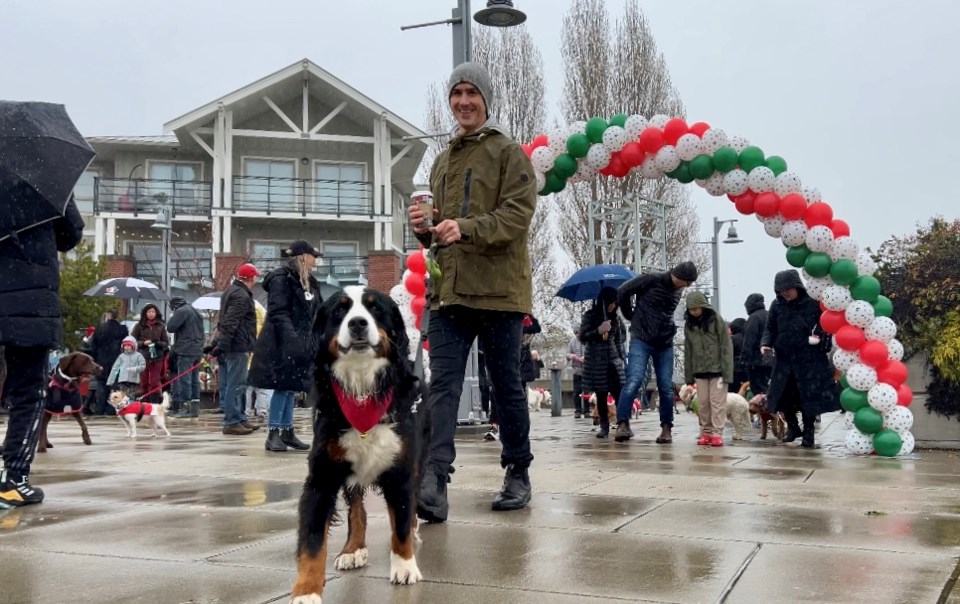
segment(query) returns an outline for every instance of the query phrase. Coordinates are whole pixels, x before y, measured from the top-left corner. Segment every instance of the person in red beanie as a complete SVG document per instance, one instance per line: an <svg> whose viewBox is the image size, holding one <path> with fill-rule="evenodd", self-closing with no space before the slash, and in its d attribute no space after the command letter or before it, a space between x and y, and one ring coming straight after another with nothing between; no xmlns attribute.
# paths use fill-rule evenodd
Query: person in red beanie
<svg viewBox="0 0 960 604"><path fill-rule="evenodd" d="M236 278L221 297L220 318L216 345L220 352L221 364L220 379L225 380L224 397L222 404L224 409L223 434L232 435L247 435L260 428L249 423L244 411L243 402L250 353L254 350L256 338L256 315L252 289L260 273L254 265L247 263L238 268Z"/></svg>

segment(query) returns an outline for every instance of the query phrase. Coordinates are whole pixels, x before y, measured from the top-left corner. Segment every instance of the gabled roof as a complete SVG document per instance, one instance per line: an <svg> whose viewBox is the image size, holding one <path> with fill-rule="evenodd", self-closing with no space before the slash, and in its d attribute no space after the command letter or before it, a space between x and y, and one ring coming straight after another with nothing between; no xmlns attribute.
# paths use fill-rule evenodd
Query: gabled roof
<svg viewBox="0 0 960 604"><path fill-rule="evenodd" d="M179 139L174 135L137 135L135 136L96 136L86 137L86 140L92 144L99 143L119 143L132 144L155 145L166 145L177 144Z"/></svg>
<svg viewBox="0 0 960 604"><path fill-rule="evenodd" d="M251 97L256 97L282 82L293 79L303 79L305 73L314 76L344 96L377 115L385 115L387 120L406 135L413 136L425 136L425 132L392 112L306 58L210 102L164 124L164 132L172 132L184 127L209 120L218 110L220 106L230 106Z"/></svg>

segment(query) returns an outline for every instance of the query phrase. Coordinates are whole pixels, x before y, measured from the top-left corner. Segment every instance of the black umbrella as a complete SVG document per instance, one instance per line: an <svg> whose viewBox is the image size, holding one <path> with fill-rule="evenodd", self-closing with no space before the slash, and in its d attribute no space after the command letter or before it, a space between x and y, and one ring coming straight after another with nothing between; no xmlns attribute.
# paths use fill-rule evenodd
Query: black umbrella
<svg viewBox="0 0 960 604"><path fill-rule="evenodd" d="M66 205L77 182L96 154L73 124L62 105L38 102L0 101L0 240L36 225L64 215Z"/></svg>
<svg viewBox="0 0 960 604"><path fill-rule="evenodd" d="M159 301L169 301L170 296L153 283L131 277L107 278L84 292L84 296L109 297L120 299L139 299Z"/></svg>

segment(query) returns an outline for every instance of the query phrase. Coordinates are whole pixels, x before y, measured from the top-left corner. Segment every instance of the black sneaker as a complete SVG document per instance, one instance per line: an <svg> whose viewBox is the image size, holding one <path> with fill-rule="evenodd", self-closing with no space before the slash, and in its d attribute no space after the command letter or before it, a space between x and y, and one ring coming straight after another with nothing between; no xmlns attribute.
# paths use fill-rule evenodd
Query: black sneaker
<svg viewBox="0 0 960 604"><path fill-rule="evenodd" d="M0 508L9 508L41 503L44 498L44 493L40 488L32 487L27 476L22 477L18 482L9 478L5 469L0 475Z"/></svg>
<svg viewBox="0 0 960 604"><path fill-rule="evenodd" d="M507 467L502 488L493 501L490 508L495 511L511 511L525 508L530 501L532 489L527 468L519 468L511 464Z"/></svg>

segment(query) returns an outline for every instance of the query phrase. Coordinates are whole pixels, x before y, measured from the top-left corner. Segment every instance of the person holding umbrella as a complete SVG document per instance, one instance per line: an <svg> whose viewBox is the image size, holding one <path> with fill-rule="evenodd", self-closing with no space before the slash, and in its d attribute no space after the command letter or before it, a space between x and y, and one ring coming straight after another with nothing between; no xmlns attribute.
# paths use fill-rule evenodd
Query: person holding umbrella
<svg viewBox="0 0 960 604"><path fill-rule="evenodd" d="M624 380L624 340L625 328L621 320L617 315L617 290L611 287L604 287L590 308L583 315L579 331L579 338L585 345L582 383L585 392L593 392L596 397L596 404L600 422L596 438L606 438L609 434L609 420L607 402L608 394L613 396L615 400L619 398Z"/></svg>

